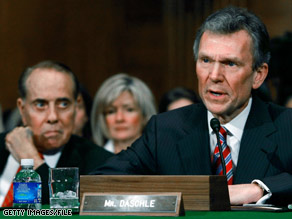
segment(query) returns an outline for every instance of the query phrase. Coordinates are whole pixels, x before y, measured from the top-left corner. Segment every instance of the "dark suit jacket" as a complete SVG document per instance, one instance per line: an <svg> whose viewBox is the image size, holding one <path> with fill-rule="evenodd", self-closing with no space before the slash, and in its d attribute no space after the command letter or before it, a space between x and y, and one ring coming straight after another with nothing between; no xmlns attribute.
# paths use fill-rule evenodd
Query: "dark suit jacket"
<svg viewBox="0 0 292 219"><path fill-rule="evenodd" d="M113 154L96 145L87 139L72 135L68 143L64 147L60 158L58 162L56 167L79 167L79 175L85 175L92 171L95 167L104 163L106 159L113 155ZM49 168L47 164L43 164L35 170L39 173L42 180L42 204L49 204L48 177L48 172ZM5 147L5 139L6 133L2 133L0 136L0 176L3 171L7 161L9 154Z"/></svg>
<svg viewBox="0 0 292 219"><path fill-rule="evenodd" d="M207 117L207 110L203 104L196 104L154 116L150 120L142 136L130 147L116 156L110 158L106 164L91 174L134 174L157 175L212 175L211 161ZM288 109L269 103L265 103L256 97L254 97L250 113L246 123L242 138L237 167L234 177L234 184L250 183L255 179L260 179L269 187L272 193L272 197L269 201L276 204L286 204L292 200L292 110Z"/></svg>

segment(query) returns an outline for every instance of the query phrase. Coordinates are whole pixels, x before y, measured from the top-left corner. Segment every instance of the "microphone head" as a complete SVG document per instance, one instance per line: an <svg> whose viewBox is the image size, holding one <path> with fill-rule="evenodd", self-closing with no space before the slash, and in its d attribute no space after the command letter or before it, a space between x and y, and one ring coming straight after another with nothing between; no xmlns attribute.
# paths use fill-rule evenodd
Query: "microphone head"
<svg viewBox="0 0 292 219"><path fill-rule="evenodd" d="M220 121L216 118L212 118L210 122L210 125L214 132L219 132L220 128Z"/></svg>

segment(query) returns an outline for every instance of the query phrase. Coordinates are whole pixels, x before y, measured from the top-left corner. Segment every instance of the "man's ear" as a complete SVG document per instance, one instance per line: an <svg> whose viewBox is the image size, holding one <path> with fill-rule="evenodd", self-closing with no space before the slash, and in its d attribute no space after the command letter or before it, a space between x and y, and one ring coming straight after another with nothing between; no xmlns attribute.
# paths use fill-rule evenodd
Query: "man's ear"
<svg viewBox="0 0 292 219"><path fill-rule="evenodd" d="M74 118L80 105L82 101L82 95L79 93L76 100L75 99L74 113Z"/></svg>
<svg viewBox="0 0 292 219"><path fill-rule="evenodd" d="M255 74L254 76L253 85L253 89L256 89L260 87L264 81L268 74L268 65L267 63L263 63L254 73Z"/></svg>
<svg viewBox="0 0 292 219"><path fill-rule="evenodd" d="M25 109L24 108L24 100L22 98L18 98L17 101L17 106L19 111L21 115L23 124L25 125L27 124L26 121L24 114Z"/></svg>
<svg viewBox="0 0 292 219"><path fill-rule="evenodd" d="M77 104L80 104L82 101L82 95L80 94L78 94L76 101Z"/></svg>

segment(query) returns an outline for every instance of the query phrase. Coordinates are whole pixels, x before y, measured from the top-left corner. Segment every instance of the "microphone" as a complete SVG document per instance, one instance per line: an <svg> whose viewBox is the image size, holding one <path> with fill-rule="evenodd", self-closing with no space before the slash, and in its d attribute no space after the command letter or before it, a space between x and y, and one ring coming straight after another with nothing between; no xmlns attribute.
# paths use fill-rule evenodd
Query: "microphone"
<svg viewBox="0 0 292 219"><path fill-rule="evenodd" d="M221 163L223 171L223 175L226 175L226 171L225 160L224 161L222 146L220 142L219 132L220 128L220 123L218 119L216 118L212 118L210 122L210 125L213 130L215 133L217 138L217 142L219 150L221 161Z"/></svg>

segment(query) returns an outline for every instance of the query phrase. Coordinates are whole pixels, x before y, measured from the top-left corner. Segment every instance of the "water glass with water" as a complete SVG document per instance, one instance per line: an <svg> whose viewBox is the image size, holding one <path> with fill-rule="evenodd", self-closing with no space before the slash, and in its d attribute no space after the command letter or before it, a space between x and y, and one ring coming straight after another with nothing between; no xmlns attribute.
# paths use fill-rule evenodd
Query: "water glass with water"
<svg viewBox="0 0 292 219"><path fill-rule="evenodd" d="M79 200L79 169L76 167L72 167L68 168L50 168L49 171L49 180L50 204L50 208L61 208L72 209L73 212L78 212L80 203Z"/></svg>

